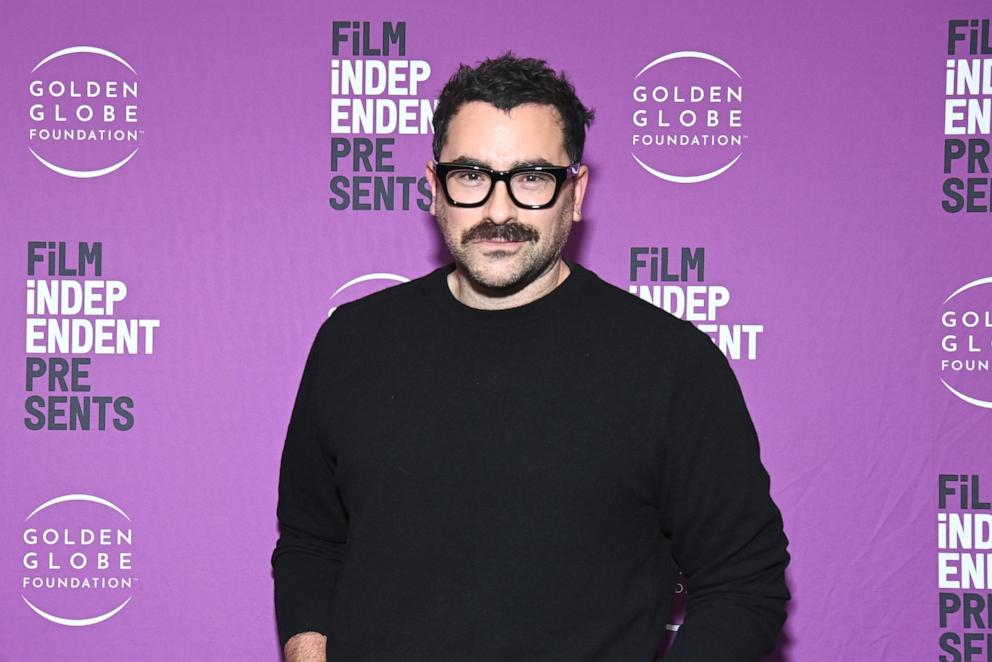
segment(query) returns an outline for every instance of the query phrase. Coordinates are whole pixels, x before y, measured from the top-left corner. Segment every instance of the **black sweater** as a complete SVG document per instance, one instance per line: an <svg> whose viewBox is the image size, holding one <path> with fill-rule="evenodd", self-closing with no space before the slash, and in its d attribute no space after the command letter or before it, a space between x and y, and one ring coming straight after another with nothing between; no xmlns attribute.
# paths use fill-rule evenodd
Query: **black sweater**
<svg viewBox="0 0 992 662"><path fill-rule="evenodd" d="M338 308L319 330L305 367L282 457L278 512L281 534L273 555L277 619L282 642L303 630L325 633L331 662L651 662L663 636L678 567L688 579L688 613L665 661L746 662L771 649L785 618L787 551L780 513L772 501L753 426L727 361L704 333L572 264L569 278L547 295L521 307L496 311L473 309L455 300L445 282L451 266Z"/></svg>

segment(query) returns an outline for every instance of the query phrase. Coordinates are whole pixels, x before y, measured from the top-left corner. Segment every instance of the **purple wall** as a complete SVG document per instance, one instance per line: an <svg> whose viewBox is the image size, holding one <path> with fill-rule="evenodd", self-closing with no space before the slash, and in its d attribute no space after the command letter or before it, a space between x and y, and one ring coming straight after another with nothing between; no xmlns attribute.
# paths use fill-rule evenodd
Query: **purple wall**
<svg viewBox="0 0 992 662"><path fill-rule="evenodd" d="M419 128L452 69L510 49L566 69L597 117L585 148L592 179L583 220L569 254L619 286L694 316L730 356L757 426L794 557L788 576L793 595L780 661L984 659L989 622L965 623L954 601L988 594L986 563L992 476L988 453L992 298L987 154L992 80L983 80L983 23L973 46L968 20L992 17L985 3L959 2L910 9L903 3L625 3L590 9L559 1L411 8L409 2L253 3L228 1L138 4L128 2L19 4L4 11L0 97L4 215L0 274L3 459L0 463L0 658L14 660L278 660L268 559L276 536L274 510L280 448L309 341L331 307L404 278L419 276L447 258L424 205L423 174L432 136ZM336 88L356 66L390 68L394 95ZM352 131L354 105L384 108L382 132ZM52 287L69 287L63 309L47 310ZM667 280L651 272L652 249L667 257ZM384 22L396 33L387 55L362 52L382 48ZM83 343L75 348L57 342L62 325ZM954 658L971 632L973 654ZM371 38L357 46L348 21ZM73 309L86 286L90 311ZM644 145L661 134L676 144ZM948 61L957 74L947 95Z"/></svg>

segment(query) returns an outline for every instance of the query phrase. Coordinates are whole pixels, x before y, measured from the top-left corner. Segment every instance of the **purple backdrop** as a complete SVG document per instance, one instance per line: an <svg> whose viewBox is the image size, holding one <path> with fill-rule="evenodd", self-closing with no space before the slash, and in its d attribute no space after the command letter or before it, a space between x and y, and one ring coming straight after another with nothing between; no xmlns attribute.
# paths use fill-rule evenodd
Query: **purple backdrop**
<svg viewBox="0 0 992 662"><path fill-rule="evenodd" d="M987 593L985 493L992 498L992 471L987 450L992 387L987 362L990 349L989 179L984 167L991 88L982 68L989 7L974 1L909 8L903 3L629 3L591 8L558 1L414 8L402 2L275 3L202 1L158 4L61 2L7 6L2 27L3 260L0 275L3 454L0 509L0 658L12 660L278 660L269 569L280 448L309 342L331 307L447 261L424 204L423 173L432 135L420 130L452 69L511 49L565 69L597 116L586 146L591 192L569 254L616 285L695 318L731 356L762 441L762 452L791 542L790 615L778 660L984 659L989 622L965 622L953 600ZM379 124L351 126L367 107ZM81 344L58 344L62 324ZM667 267L651 274L651 259L667 255ZM348 87L361 67L363 88Z"/></svg>

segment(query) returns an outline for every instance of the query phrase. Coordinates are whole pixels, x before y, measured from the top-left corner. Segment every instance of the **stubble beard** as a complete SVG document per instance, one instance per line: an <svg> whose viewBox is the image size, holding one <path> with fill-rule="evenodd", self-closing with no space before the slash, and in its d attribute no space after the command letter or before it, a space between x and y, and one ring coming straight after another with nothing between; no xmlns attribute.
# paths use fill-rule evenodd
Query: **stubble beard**
<svg viewBox="0 0 992 662"><path fill-rule="evenodd" d="M540 233L532 226L514 221L498 225L486 219L455 237L448 222L447 205L439 204L436 209L436 219L443 238L459 270L475 287L497 294L511 294L520 290L548 271L559 258L570 233L571 227L572 203L562 204L558 217L550 230L549 240L542 246ZM528 242L514 251L489 250L484 256L472 244L476 239L524 240ZM486 267L493 262L519 260L511 271L493 270Z"/></svg>

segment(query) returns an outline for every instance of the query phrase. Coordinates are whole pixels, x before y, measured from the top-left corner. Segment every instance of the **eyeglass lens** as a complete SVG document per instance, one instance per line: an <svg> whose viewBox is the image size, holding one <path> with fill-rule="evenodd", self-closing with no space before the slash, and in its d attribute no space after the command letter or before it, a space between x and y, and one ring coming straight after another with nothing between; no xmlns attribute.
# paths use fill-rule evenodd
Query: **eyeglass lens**
<svg viewBox="0 0 992 662"><path fill-rule="evenodd" d="M551 201L556 189L556 178L549 173L538 171L524 171L514 174L510 179L510 187L513 197L522 204L531 205L544 205ZM452 170L448 175L446 181L448 193L455 202L462 204L474 204L483 200L488 196L493 185L491 177L486 173L472 169Z"/></svg>

